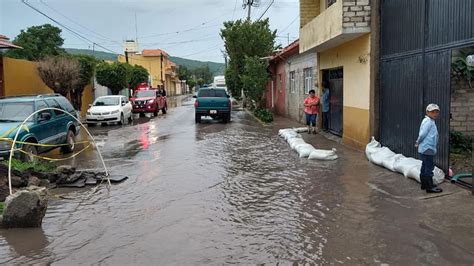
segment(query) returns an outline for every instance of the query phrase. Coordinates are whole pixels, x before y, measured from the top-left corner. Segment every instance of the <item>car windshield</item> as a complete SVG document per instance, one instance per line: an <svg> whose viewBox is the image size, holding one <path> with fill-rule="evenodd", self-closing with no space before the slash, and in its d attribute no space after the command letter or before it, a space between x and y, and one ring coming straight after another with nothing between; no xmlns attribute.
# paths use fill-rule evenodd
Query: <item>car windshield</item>
<svg viewBox="0 0 474 266"><path fill-rule="evenodd" d="M20 122L24 121L27 117L33 113L34 111L33 103L31 102L3 102L5 103L0 103L0 122Z"/></svg>
<svg viewBox="0 0 474 266"><path fill-rule="evenodd" d="M93 106L112 106L119 105L120 98L118 97L100 97L102 98L98 98L94 103Z"/></svg>
<svg viewBox="0 0 474 266"><path fill-rule="evenodd" d="M212 89L208 90L199 90L198 97L227 97L225 90L217 90Z"/></svg>
<svg viewBox="0 0 474 266"><path fill-rule="evenodd" d="M137 98L150 97L155 97L156 95L155 91L139 91L135 93L135 97Z"/></svg>

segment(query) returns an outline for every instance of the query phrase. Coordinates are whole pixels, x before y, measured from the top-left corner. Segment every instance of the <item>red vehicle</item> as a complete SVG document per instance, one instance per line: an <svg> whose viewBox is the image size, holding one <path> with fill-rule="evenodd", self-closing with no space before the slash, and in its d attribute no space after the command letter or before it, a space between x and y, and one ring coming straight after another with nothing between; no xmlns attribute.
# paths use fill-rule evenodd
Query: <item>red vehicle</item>
<svg viewBox="0 0 474 266"><path fill-rule="evenodd" d="M130 99L132 106L132 113L138 113L143 116L146 113L153 113L156 117L161 109L164 115L167 111L167 101L166 96L162 96L157 89L153 89L146 84L142 83L136 88L133 95Z"/></svg>

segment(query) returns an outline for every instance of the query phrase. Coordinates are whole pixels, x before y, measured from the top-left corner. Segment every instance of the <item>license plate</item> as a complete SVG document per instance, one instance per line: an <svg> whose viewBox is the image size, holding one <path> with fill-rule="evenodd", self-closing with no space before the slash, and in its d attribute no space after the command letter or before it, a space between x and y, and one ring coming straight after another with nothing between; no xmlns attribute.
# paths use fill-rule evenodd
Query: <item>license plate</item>
<svg viewBox="0 0 474 266"><path fill-rule="evenodd" d="M105 118L102 116L98 116L97 119L99 120L103 120Z"/></svg>
<svg viewBox="0 0 474 266"><path fill-rule="evenodd" d="M217 110L210 110L210 114L217 114Z"/></svg>

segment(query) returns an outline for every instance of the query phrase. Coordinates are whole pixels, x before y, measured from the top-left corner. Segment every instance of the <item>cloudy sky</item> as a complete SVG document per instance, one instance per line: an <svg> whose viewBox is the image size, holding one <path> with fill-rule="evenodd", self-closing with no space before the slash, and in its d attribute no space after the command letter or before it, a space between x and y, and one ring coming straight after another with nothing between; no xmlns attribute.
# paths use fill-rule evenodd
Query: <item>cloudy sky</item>
<svg viewBox="0 0 474 266"><path fill-rule="evenodd" d="M122 42L126 39L134 39L138 37L140 49L149 48L160 48L175 56L206 61L223 62L222 52L224 42L220 39L219 31L224 21L240 19L247 17L247 11L242 8L243 0L26 0L29 4L87 39L83 39L63 29L62 35L65 40L64 47L73 48L92 48L92 41L104 47L117 53L123 53ZM0 0L0 34L5 35L12 40L21 30L31 26L49 23L60 26L26 5L20 0ZM278 30L278 42L285 46L288 42L288 34L291 42L297 38L299 25L299 7L298 0L275 0L264 16L270 18L271 28ZM252 19L258 19L269 5L272 0L261 0L259 7L252 8ZM97 45L95 50L105 50ZM137 22L135 25L135 13Z"/></svg>

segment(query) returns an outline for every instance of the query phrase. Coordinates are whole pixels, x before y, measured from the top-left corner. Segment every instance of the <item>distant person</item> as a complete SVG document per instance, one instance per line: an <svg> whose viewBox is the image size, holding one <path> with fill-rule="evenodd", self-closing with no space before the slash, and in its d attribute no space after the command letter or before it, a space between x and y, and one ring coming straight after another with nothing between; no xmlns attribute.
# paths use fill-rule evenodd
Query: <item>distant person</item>
<svg viewBox="0 0 474 266"><path fill-rule="evenodd" d="M160 86L158 90L158 94L159 94L164 97L166 96L166 91L163 86Z"/></svg>
<svg viewBox="0 0 474 266"><path fill-rule="evenodd" d="M322 110L323 126L323 131L325 132L329 131L329 118L330 98L330 92L329 87L328 87L326 82L324 80L322 83L323 92L322 99L323 106Z"/></svg>
<svg viewBox="0 0 474 266"><path fill-rule="evenodd" d="M309 95L304 101L304 105L305 109L304 110L306 118L306 122L308 129L308 134L312 134L310 133L316 134L316 127L317 115L319 111L319 103L320 99L315 94L315 90L311 90L309 91Z"/></svg>
<svg viewBox="0 0 474 266"><path fill-rule="evenodd" d="M422 165L420 173L421 189L426 191L428 193L441 193L442 189L437 187L433 184L434 166L434 157L437 151L438 138L438 134L437 127L435 121L439 116L440 110L438 105L434 104L429 104L426 109L426 115L422 122L420 127L418 139L416 140L415 147L417 147L422 161Z"/></svg>

